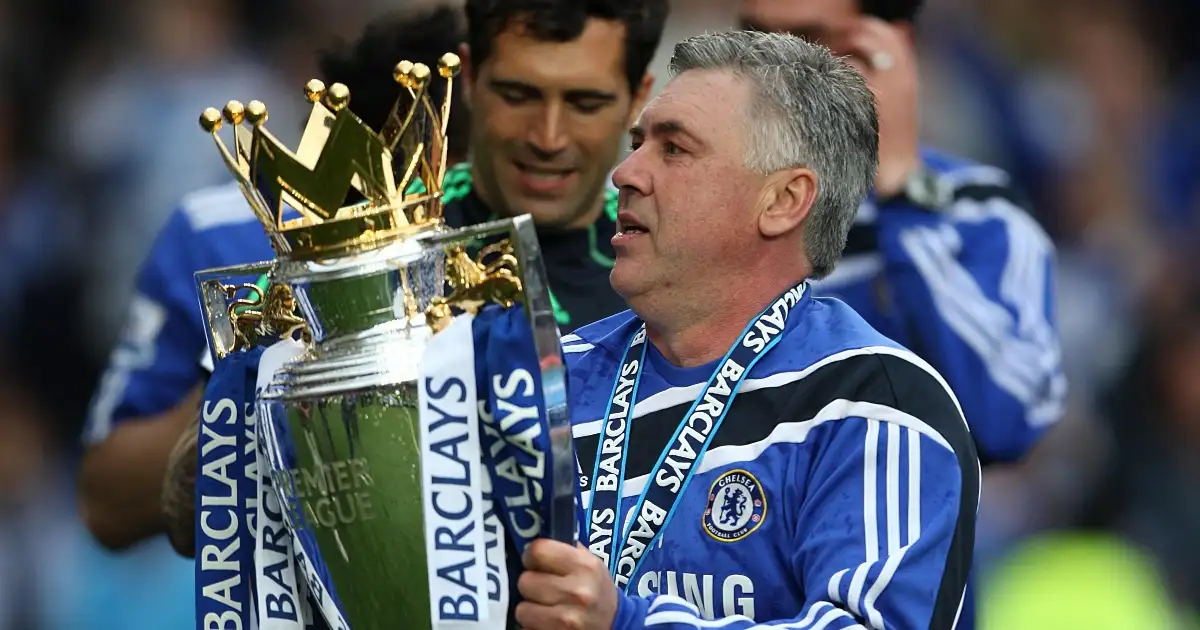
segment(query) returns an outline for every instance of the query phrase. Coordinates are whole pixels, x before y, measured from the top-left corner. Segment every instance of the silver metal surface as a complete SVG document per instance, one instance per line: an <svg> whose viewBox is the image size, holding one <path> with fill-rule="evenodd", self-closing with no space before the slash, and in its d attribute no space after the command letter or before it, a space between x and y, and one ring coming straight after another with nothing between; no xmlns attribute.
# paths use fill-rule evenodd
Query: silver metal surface
<svg viewBox="0 0 1200 630"><path fill-rule="evenodd" d="M352 630L431 627L423 522L418 401L418 366L433 333L423 314L435 298L446 297L447 248L496 237L507 238L517 259L523 301L539 361L550 432L550 469L553 475L551 512L547 517L552 538L571 544L576 534L575 466L565 385L566 377L542 256L532 220L526 216L454 230L435 229L370 252L322 262L284 260L210 270L196 274L213 359L234 347L234 326L227 312L229 278L268 274L272 283L291 286L299 313L307 323L312 342L308 353L279 370L258 401L259 422L270 422L283 463L274 470L275 485L295 533L311 535L320 551L316 559L332 579L336 598Z"/></svg>

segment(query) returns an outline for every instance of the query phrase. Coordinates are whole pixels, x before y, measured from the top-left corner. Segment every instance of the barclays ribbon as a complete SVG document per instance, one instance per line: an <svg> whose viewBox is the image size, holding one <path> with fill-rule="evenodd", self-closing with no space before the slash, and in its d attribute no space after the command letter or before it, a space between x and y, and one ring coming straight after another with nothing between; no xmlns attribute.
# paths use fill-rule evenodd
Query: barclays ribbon
<svg viewBox="0 0 1200 630"><path fill-rule="evenodd" d="M291 544L297 573L297 593L302 605L302 616L309 630L348 630L341 604L336 595L329 573L322 560L311 529L301 506L296 502L285 504L281 501L283 521L291 535ZM287 427L278 422L271 421L272 416L260 412L260 417L265 420L258 425L259 442L262 446L263 457L272 473L271 485L288 484L287 496L296 496L295 481L290 472L294 467L294 455L280 449L279 444L291 444L286 441L281 442L278 435L287 435Z"/></svg>
<svg viewBox="0 0 1200 630"><path fill-rule="evenodd" d="M314 622L311 607L300 588L305 579L297 579L297 569L291 532L285 521L283 507L273 482L273 472L269 455L274 433L258 427L256 457L258 480L258 502L255 556L257 617L259 630L304 630L316 627L324 628L323 619L319 624ZM287 338L269 347L262 353L258 366L255 392L256 398L271 381L278 369L304 352L304 345ZM270 414L260 413L257 418L269 418Z"/></svg>
<svg viewBox="0 0 1200 630"><path fill-rule="evenodd" d="M484 532L483 536L485 552L486 594L489 609L488 618L494 622L505 620L509 609L509 575L505 542L502 536L503 526L493 494L491 475L486 473L481 476L481 494L485 510L483 517Z"/></svg>
<svg viewBox="0 0 1200 630"><path fill-rule="evenodd" d="M195 593L197 630L228 629L251 629L254 623L253 599L252 595L254 540L253 520L257 511L257 484L246 471L257 473L252 406L246 395L253 391L255 369L260 351L229 354L219 363L205 391L197 448L198 462L195 487L196 589Z"/></svg>
<svg viewBox="0 0 1200 630"><path fill-rule="evenodd" d="M670 441L661 453L625 524L615 515L597 514L596 510L607 509L620 501L620 481L625 477L626 417L636 403L637 382L643 373L639 367L646 351L644 323L635 331L626 348L605 415L605 438L597 453L596 474L609 476L605 481L596 477L589 514L591 524L589 548L609 565L614 582L622 590L626 590L650 551L669 525L697 467L727 415L746 377L752 369L782 338L790 315L803 298L807 285L803 282L784 292L751 321L722 359L716 362L706 385L681 419ZM619 554L612 557L615 543L621 543ZM595 527L596 523L608 524L607 530Z"/></svg>
<svg viewBox="0 0 1200 630"><path fill-rule="evenodd" d="M290 534L290 543L296 573L296 595L301 604L301 616L309 630L350 630L328 570L322 559L310 524L299 501L281 501L279 505L283 523ZM271 472L271 491L276 492L286 484L284 496L294 497L298 495L292 471L296 469L296 457L289 434L289 427L281 420L287 416L282 410L269 408L279 401L258 401L260 421L257 426L262 462ZM269 371L258 381L264 386L269 383L274 373L288 357L297 355L295 349L276 343L267 352L278 351L279 354L264 354L264 370ZM259 570L258 579L273 595L283 596L288 594L286 581L281 585L269 586L273 579ZM274 514L266 515L269 525L275 528ZM275 539L280 547L284 547L282 539ZM267 556L277 560L279 556Z"/></svg>
<svg viewBox="0 0 1200 630"><path fill-rule="evenodd" d="M453 628L505 628L505 617L490 618L486 553L481 455L471 314L456 316L448 327L434 335L425 349L420 365L418 383L422 492L432 627L438 630Z"/></svg>
<svg viewBox="0 0 1200 630"><path fill-rule="evenodd" d="M593 482L588 510L589 530L594 538L589 541L589 548L609 569L614 576L617 569L617 556L612 553L614 533L620 534L623 523L618 517L628 448L629 427L632 409L636 402L641 370L645 364L647 347L645 327L640 327L635 334L627 348L605 412L603 429L591 478Z"/></svg>
<svg viewBox="0 0 1200 630"><path fill-rule="evenodd" d="M489 305L476 317L474 331L485 461L492 476L493 493L519 558L527 544L540 537L548 537L552 483L550 457L550 435L543 394L541 371L529 323L521 306L504 309Z"/></svg>
<svg viewBox="0 0 1200 630"><path fill-rule="evenodd" d="M548 532L549 444L540 371L527 320L521 310L491 308L479 318L461 316L428 346L420 386L427 547L435 628L504 629L509 608L511 563L520 556L507 556L501 533L502 521L517 548ZM272 484L295 484L289 472L296 467L284 415L261 406L279 403L262 400L255 415L254 396L298 350L281 341L267 349L235 353L218 363L206 394L205 415L200 442L201 474L197 484L198 539L212 554L198 554L197 577L198 628L282 630L316 629L347 630L348 624L301 508L281 501ZM216 522L212 506L228 504L229 521ZM474 348L473 339L482 339L482 347ZM493 465L480 467L480 459Z"/></svg>
<svg viewBox="0 0 1200 630"><path fill-rule="evenodd" d="M312 606L304 580L297 580L296 563L283 509L272 487L270 456L272 441L264 438L264 428L253 397L278 366L295 353L278 343L270 348L233 353L218 362L206 389L198 451L201 466L196 485L197 541L197 628L204 630L324 630L328 627L320 617L312 618ZM239 497L236 507L238 528L217 520L233 487Z"/></svg>

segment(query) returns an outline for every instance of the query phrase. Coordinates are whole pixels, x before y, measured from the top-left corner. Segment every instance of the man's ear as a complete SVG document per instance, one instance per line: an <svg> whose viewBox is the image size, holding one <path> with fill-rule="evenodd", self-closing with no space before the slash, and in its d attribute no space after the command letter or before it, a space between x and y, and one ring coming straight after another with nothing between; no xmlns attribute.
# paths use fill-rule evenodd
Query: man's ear
<svg viewBox="0 0 1200 630"><path fill-rule="evenodd" d="M909 46L914 48L916 47L915 34L915 29L913 23L909 21L896 21L891 23L899 32Z"/></svg>
<svg viewBox="0 0 1200 630"><path fill-rule="evenodd" d="M794 168L781 171L770 176L764 188L759 204L758 226L761 234L768 238L778 237L796 230L808 216L815 201L817 190L817 179L814 172L806 168Z"/></svg>
<svg viewBox="0 0 1200 630"><path fill-rule="evenodd" d="M471 61L469 44L462 42L458 48L458 54L460 58L461 66L461 85L462 85L464 100L470 102L475 76L475 69Z"/></svg>
<svg viewBox="0 0 1200 630"><path fill-rule="evenodd" d="M627 128L632 127L636 122L654 86L655 78L652 73L646 72L632 96L629 118L626 123Z"/></svg>

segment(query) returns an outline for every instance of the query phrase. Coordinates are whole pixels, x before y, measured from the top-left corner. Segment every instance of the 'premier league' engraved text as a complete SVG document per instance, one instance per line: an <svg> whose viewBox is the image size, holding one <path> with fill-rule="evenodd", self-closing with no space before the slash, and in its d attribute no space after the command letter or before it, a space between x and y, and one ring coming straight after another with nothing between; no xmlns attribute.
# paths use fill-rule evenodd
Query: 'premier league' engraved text
<svg viewBox="0 0 1200 630"><path fill-rule="evenodd" d="M377 515L373 505L370 490L374 485L367 458L355 458L318 464L310 468L292 469L285 479L276 474L276 483L284 488L289 488L289 481L293 480L296 493L294 500L301 501L308 523L315 528L329 528L375 519Z"/></svg>

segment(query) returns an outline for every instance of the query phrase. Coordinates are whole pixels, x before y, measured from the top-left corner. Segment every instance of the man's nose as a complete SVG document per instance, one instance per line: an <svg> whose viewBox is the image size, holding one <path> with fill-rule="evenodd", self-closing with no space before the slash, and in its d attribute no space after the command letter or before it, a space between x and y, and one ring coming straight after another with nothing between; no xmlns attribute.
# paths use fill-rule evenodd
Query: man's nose
<svg viewBox="0 0 1200 630"><path fill-rule="evenodd" d="M530 146L538 159L548 160L567 149L569 145L569 137L566 131L562 105L558 103L550 103L543 110L530 135Z"/></svg>
<svg viewBox="0 0 1200 630"><path fill-rule="evenodd" d="M650 192L648 173L643 162L645 158L641 149L629 153L617 166L613 171L611 178L613 185L623 192L634 191L644 195Z"/></svg>

